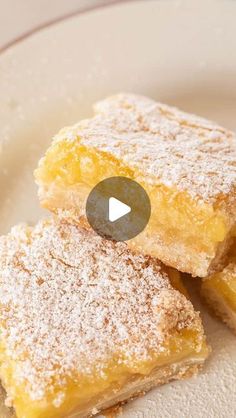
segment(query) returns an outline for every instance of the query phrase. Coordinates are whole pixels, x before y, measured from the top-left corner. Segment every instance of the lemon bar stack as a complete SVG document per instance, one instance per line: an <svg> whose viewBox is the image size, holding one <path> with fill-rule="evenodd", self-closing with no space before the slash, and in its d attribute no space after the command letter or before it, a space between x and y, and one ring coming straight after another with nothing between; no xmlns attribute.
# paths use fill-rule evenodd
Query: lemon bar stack
<svg viewBox="0 0 236 418"><path fill-rule="evenodd" d="M35 172L41 205L55 214L53 218L41 221L34 227L20 225L0 239L0 326L0 377L7 394L7 404L13 407L17 418L48 418L91 417L106 409L145 393L151 388L175 379L181 379L196 373L203 364L209 353L199 313L195 311L181 282L179 271L204 278L204 294L211 295L210 288L218 291L218 312L225 312L219 305L228 307L232 287L217 286L218 281L223 284L224 267L236 233L236 139L232 133L213 123L141 96L120 94L96 104L94 117L59 131ZM125 243L106 240L92 231L86 219L85 208L88 195L93 187L102 180L114 176L124 176L137 181L148 193L152 208L150 220L143 232ZM227 294L223 304L220 296ZM209 296L209 301L214 303L215 298Z"/></svg>
<svg viewBox="0 0 236 418"><path fill-rule="evenodd" d="M136 237L128 241L128 245L136 251L143 252L156 257L166 264L186 273L204 278L202 290L205 299L223 320L236 330L236 276L235 271L236 199L236 138L234 133L212 122L159 103L145 97L129 94L120 94L96 103L94 117L62 130L54 139L44 158L40 162L35 174L36 180L39 186L39 197L42 205L72 222L86 224L84 208L87 196L92 186L109 176L126 176L139 182L149 194L152 208L151 218L146 229Z"/></svg>

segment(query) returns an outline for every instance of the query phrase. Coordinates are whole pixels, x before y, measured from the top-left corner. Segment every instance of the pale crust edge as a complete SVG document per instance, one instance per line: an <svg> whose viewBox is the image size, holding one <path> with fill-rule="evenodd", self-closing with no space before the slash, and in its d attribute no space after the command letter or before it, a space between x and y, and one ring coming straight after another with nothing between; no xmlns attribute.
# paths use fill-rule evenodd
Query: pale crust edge
<svg viewBox="0 0 236 418"><path fill-rule="evenodd" d="M142 396L152 389L159 386L167 383L173 380L180 380L194 376L200 371L208 353L208 351L196 358L188 358L180 362L165 366L152 371L149 375L143 377L137 376L132 382L128 382L118 393L108 393L104 394L102 399L98 399L98 401L82 411L71 414L64 418L88 418L102 414L102 412L106 413L106 410L112 407L116 407L134 399ZM7 409L4 405L4 391L0 387L0 406L1 418L17 418L12 409Z"/></svg>
<svg viewBox="0 0 236 418"><path fill-rule="evenodd" d="M135 380L126 384L118 393L99 401L97 403L93 408L98 411L95 415L98 415L107 409L113 406L121 405L138 397L145 395L149 391L154 388L167 383L173 380L181 380L196 375L201 368L206 357L202 358L194 359L189 358L177 363L159 368L153 371L150 375L143 377L138 376ZM66 418L88 418L94 416L89 409L68 417Z"/></svg>

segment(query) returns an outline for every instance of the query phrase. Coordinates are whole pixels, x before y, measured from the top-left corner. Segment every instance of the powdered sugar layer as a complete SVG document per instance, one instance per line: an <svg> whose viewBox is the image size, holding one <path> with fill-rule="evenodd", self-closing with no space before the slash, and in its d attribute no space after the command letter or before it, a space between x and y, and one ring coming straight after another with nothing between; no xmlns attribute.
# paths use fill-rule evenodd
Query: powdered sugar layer
<svg viewBox="0 0 236 418"><path fill-rule="evenodd" d="M220 195L226 195L234 190L236 183L236 138L234 134L212 122L196 116L182 112L175 108L158 103L145 97L128 94L121 94L95 104L95 108L97 115L93 118L79 123L73 127L64 130L56 137L59 141L66 138L71 141L80 139L83 144L111 154L130 167L139 171L141 176L145 176L145 180L155 184L164 184L171 187L175 187L177 191L186 191L194 198L198 198L207 202L215 201L216 197Z"/></svg>
<svg viewBox="0 0 236 418"><path fill-rule="evenodd" d="M94 376L106 379L105 366L115 355L118 362L126 364L131 370L138 366L139 361L150 359L150 349L157 355L163 350L163 343L174 329L194 328L199 330L199 350L203 339L201 323L190 302L170 285L167 275L162 271L160 265L147 257L132 254L124 243L115 244L104 240L95 234L55 220L41 221L33 230L25 225L14 228L10 234L0 239L0 264L1 338L6 346L8 355L15 360L17 365L14 371L15 382L24 382L26 390L33 399L42 399L46 393L53 391L53 383L63 387L64 377L69 376L79 381L81 376Z"/></svg>

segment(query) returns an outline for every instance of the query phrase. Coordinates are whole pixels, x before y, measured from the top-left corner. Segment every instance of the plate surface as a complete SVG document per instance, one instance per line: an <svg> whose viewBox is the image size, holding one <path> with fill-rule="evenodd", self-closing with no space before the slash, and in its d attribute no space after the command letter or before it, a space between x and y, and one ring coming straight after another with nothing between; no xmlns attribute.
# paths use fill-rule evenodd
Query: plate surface
<svg viewBox="0 0 236 418"><path fill-rule="evenodd" d="M24 221L35 222L44 213L39 207L32 172L53 136L60 128L92 114L92 102L120 91L126 91L145 94L164 102L176 105L187 111L211 118L236 131L236 28L235 24L236 4L233 0L192 0L177 1L166 0L154 1L150 0L120 4L78 15L38 32L8 50L0 56L0 142L1 146L0 165L1 197L0 220L0 233L6 233L13 224ZM201 307L206 330L213 352L202 373L196 378L167 385L153 391L124 407L123 417L128 418L228 418L236 417L236 339L227 328L213 318ZM7 414L0 410L0 417L5 418ZM195 296L197 308L201 304Z"/></svg>

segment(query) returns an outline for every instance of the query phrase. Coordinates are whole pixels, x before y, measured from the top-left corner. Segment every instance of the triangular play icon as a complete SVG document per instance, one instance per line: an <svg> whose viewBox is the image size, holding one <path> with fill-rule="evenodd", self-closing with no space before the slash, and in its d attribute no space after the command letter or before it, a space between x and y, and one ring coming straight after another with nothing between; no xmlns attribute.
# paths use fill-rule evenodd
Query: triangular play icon
<svg viewBox="0 0 236 418"><path fill-rule="evenodd" d="M113 197L112 197L110 198L109 199L109 220L110 222L114 222L127 214L131 212L131 207L127 205L121 201Z"/></svg>

